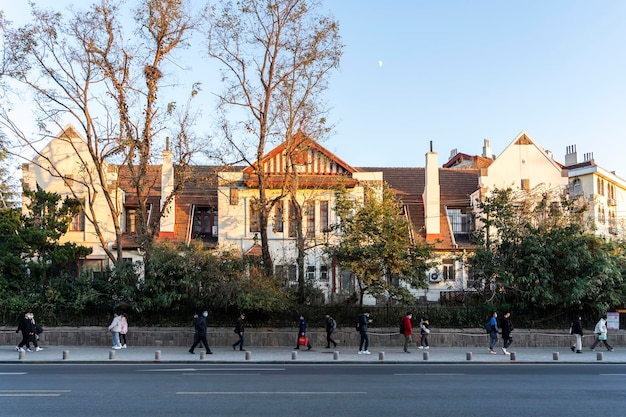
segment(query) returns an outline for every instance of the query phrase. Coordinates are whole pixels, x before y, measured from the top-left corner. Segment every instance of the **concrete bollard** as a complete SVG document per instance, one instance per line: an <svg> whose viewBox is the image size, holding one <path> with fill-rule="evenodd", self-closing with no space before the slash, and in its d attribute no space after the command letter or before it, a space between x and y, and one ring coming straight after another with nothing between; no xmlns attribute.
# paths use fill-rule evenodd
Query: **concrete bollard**
<svg viewBox="0 0 626 417"><path fill-rule="evenodd" d="M206 356L206 352L201 352L199 358L201 360L205 360Z"/></svg>
<svg viewBox="0 0 626 417"><path fill-rule="evenodd" d="M162 354L161 350L156 350L155 353L155 361L160 361L161 359L161 352Z"/></svg>
<svg viewBox="0 0 626 417"><path fill-rule="evenodd" d="M334 351L333 354L333 360L338 360L339 358L339 353L338 351Z"/></svg>
<svg viewBox="0 0 626 417"><path fill-rule="evenodd" d="M559 352L553 352L553 360L558 361L559 359Z"/></svg>
<svg viewBox="0 0 626 417"><path fill-rule="evenodd" d="M109 360L115 360L116 357L114 349L113 351L112 349L109 353Z"/></svg>
<svg viewBox="0 0 626 417"><path fill-rule="evenodd" d="M379 359L380 361L384 361L385 359L385 352L379 352Z"/></svg>
<svg viewBox="0 0 626 417"><path fill-rule="evenodd" d="M62 354L62 359L64 360L68 360L69 358L69 352L68 350L64 350Z"/></svg>
<svg viewBox="0 0 626 417"><path fill-rule="evenodd" d="M603 359L603 353L601 352L597 352L596 357L597 355L597 359L598 361L602 361Z"/></svg>
<svg viewBox="0 0 626 417"><path fill-rule="evenodd" d="M21 360L25 359L25 351L19 351L18 354L18 359Z"/></svg>
<svg viewBox="0 0 626 417"><path fill-rule="evenodd" d="M423 353L423 360L425 361L429 360L429 352L425 351Z"/></svg>
<svg viewBox="0 0 626 417"><path fill-rule="evenodd" d="M297 360L298 352L296 351L292 351L291 358L293 360Z"/></svg>
<svg viewBox="0 0 626 417"><path fill-rule="evenodd" d="M511 361L515 361L516 359L516 353L514 352L510 352L510 359Z"/></svg>
<svg viewBox="0 0 626 417"><path fill-rule="evenodd" d="M246 361L250 361L251 359L251 353L250 351L246 351L245 354L245 359Z"/></svg>
<svg viewBox="0 0 626 417"><path fill-rule="evenodd" d="M467 361L471 361L472 359L472 352L467 352L466 355L466 359Z"/></svg>

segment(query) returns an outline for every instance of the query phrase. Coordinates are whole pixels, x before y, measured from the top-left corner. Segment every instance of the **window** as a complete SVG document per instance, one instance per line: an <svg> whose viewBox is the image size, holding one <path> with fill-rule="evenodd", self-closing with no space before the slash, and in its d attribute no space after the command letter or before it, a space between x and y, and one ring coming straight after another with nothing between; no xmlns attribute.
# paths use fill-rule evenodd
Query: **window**
<svg viewBox="0 0 626 417"><path fill-rule="evenodd" d="M315 237L315 201L311 201L306 204L307 227L307 238L311 238Z"/></svg>
<svg viewBox="0 0 626 417"><path fill-rule="evenodd" d="M281 279L284 283L293 282L297 281L296 265L275 265L275 274L278 279Z"/></svg>
<svg viewBox="0 0 626 417"><path fill-rule="evenodd" d="M571 186L571 194L574 196L578 196L583 194L581 178L577 178L572 181Z"/></svg>
<svg viewBox="0 0 626 417"><path fill-rule="evenodd" d="M231 188L230 187L229 204L234 206L238 205L238 188L233 188L235 187Z"/></svg>
<svg viewBox="0 0 626 417"><path fill-rule="evenodd" d="M260 232L260 213L257 206L256 205L254 201L250 206L249 211L250 218L249 223L249 231L252 232Z"/></svg>
<svg viewBox="0 0 626 417"><path fill-rule="evenodd" d="M467 234L473 232L473 218L471 214L464 213L462 209L447 209L448 217L454 234Z"/></svg>
<svg viewBox="0 0 626 417"><path fill-rule="evenodd" d="M315 266L307 266L306 273L306 278L309 280L315 280L316 276L316 270Z"/></svg>
<svg viewBox="0 0 626 417"><path fill-rule="evenodd" d="M138 225L138 211L139 211L137 207L125 207L125 228L124 232L133 234L137 233Z"/></svg>
<svg viewBox="0 0 626 417"><path fill-rule="evenodd" d="M274 222L274 232L281 233L284 231L284 205L282 200L278 202L277 202L275 207Z"/></svg>
<svg viewBox="0 0 626 417"><path fill-rule="evenodd" d="M77 214L73 217L69 226L69 231L84 231L85 229L85 213L81 209L80 213Z"/></svg>
<svg viewBox="0 0 626 417"><path fill-rule="evenodd" d="M442 263L443 265L443 279L447 281L455 281L456 279L455 267L453 258L447 258L449 259L444 259Z"/></svg>
<svg viewBox="0 0 626 417"><path fill-rule="evenodd" d="M194 211L192 230L192 238L203 237L212 237L217 236L217 216L212 208L206 207L196 207Z"/></svg>
<svg viewBox="0 0 626 417"><path fill-rule="evenodd" d="M298 222L297 213L298 211L295 202L291 201L289 205L289 237L294 238L292 237L296 237L297 233Z"/></svg>
<svg viewBox="0 0 626 417"><path fill-rule="evenodd" d="M320 227L323 233L329 231L329 202L327 201L320 201Z"/></svg>
<svg viewBox="0 0 626 417"><path fill-rule="evenodd" d="M324 282L328 282L329 280L328 270L328 266L326 265L321 265L320 268L320 281Z"/></svg>
<svg viewBox="0 0 626 417"><path fill-rule="evenodd" d="M597 194L604 196L605 192L604 187L604 180L601 178L597 178Z"/></svg>

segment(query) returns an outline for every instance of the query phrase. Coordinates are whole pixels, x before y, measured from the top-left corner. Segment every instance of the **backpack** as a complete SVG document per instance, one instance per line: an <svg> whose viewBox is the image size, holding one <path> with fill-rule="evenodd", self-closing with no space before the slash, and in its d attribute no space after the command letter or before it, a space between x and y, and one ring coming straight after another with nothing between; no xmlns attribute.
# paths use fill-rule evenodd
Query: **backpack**
<svg viewBox="0 0 626 417"><path fill-rule="evenodd" d="M336 321L332 318L330 318L330 320L331 330L333 331L335 330L337 326L336 325Z"/></svg>
<svg viewBox="0 0 626 417"><path fill-rule="evenodd" d="M491 333L492 329L492 327L490 321L488 321L485 325L485 329L487 334Z"/></svg>
<svg viewBox="0 0 626 417"><path fill-rule="evenodd" d="M402 334L404 334L405 328L404 322L404 318L403 317L400 321L399 329L399 333Z"/></svg>
<svg viewBox="0 0 626 417"><path fill-rule="evenodd" d="M357 321L356 325L355 329L356 327L356 331L360 331L360 323L361 322Z"/></svg>

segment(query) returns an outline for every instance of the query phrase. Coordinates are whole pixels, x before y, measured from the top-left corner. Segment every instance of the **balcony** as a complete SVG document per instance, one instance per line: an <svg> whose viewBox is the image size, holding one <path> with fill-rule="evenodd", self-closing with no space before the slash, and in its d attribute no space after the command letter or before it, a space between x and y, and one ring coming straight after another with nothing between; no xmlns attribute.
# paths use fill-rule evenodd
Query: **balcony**
<svg viewBox="0 0 626 417"><path fill-rule="evenodd" d="M617 204L616 199L612 198L608 198L607 201L608 206L616 206Z"/></svg>

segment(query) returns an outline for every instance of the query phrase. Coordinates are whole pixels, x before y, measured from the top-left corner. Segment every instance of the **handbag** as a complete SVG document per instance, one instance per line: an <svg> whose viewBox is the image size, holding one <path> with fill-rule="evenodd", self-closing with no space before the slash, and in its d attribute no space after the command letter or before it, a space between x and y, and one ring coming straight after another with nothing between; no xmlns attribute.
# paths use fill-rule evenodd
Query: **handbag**
<svg viewBox="0 0 626 417"><path fill-rule="evenodd" d="M300 336L298 340L298 345L301 346L307 346L308 344L308 338L305 336Z"/></svg>
<svg viewBox="0 0 626 417"><path fill-rule="evenodd" d="M598 339L602 341L606 341L607 340L607 336L606 333L602 333L598 335Z"/></svg>

